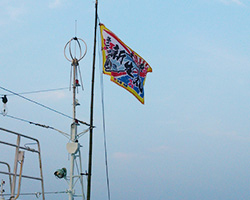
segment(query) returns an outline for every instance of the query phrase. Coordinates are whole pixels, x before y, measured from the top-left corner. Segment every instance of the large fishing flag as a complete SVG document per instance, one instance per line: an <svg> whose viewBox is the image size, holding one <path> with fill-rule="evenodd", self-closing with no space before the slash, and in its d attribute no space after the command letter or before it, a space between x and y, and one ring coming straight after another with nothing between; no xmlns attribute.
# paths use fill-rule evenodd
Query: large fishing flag
<svg viewBox="0 0 250 200"><path fill-rule="evenodd" d="M124 88L130 92L144 105L144 89L143 87L145 82L146 76L148 72L152 72L150 65L141 57L134 51L125 44L113 33L102 24L100 24L101 37L102 45L103 69L103 73L111 76L111 80L120 86Z"/></svg>

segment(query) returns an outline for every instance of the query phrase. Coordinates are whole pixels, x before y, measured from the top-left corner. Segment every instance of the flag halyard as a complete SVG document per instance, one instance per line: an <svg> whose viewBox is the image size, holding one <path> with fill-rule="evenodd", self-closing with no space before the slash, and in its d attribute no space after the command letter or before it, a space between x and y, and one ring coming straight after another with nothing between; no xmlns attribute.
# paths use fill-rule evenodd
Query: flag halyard
<svg viewBox="0 0 250 200"><path fill-rule="evenodd" d="M144 103L144 87L146 76L148 72L152 72L152 68L150 66L143 58L130 48L124 43L112 32L108 29L102 24L100 24L101 37L102 47L103 71L103 73L111 76L111 81L115 83L124 88L134 95L143 105Z"/></svg>

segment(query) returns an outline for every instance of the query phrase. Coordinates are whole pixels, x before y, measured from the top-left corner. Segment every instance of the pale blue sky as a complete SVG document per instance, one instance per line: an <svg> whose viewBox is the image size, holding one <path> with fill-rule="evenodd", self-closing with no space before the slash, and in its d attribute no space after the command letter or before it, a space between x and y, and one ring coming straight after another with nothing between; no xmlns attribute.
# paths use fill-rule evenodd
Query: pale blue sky
<svg viewBox="0 0 250 200"><path fill-rule="evenodd" d="M147 61L153 69L153 73L148 73L145 88L145 105L141 105L134 96L110 81L108 76L104 76L105 111L111 192L111 200L168 200L221 200L250 199L250 168L249 164L250 150L250 113L250 25L250 0L192 0L188 1L144 0L104 0L99 0L99 15L100 21ZM55 0L35 1L30 0L16 1L0 0L0 74L1 86L17 92L21 92L64 87L69 86L70 63L64 58L63 51L64 46L75 34L75 20L77 20L77 36L85 40L88 46L87 56L80 62L85 91L79 91L78 98L81 104L77 112L80 119L89 121L90 87L93 47L94 1L87 0L77 1ZM67 185L63 181L55 179L53 175L54 170L64 166L70 168L66 148L67 140L58 133L0 116L0 126L38 138L41 141L46 191L65 191ZM99 65L97 65L95 99L95 130L92 200L107 199L105 176L101 110L100 75ZM8 113L14 116L52 126L69 133L71 120L37 106L17 97L9 96ZM71 92L65 90L56 92L27 95L27 97L49 106L69 115L72 113ZM88 135L81 137L84 170L87 169ZM53 195L46 199L56 199ZM6 94L1 89L0 94ZM80 126L80 131L86 127Z"/></svg>

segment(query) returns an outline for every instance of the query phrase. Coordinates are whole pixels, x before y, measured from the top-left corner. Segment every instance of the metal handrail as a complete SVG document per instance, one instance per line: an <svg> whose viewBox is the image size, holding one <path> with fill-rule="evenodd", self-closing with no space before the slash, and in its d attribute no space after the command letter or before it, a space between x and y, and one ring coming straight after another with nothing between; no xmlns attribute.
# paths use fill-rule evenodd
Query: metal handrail
<svg viewBox="0 0 250 200"><path fill-rule="evenodd" d="M8 169L8 173L4 172L3 171L3 175L5 173L9 175L10 189L12 188L12 183L11 174L10 170L11 172L10 165L6 162L0 161L0 164L2 164L6 165ZM1 172L0 171L0 173L1 173Z"/></svg>
<svg viewBox="0 0 250 200"><path fill-rule="evenodd" d="M25 178L38 180L41 181L42 195L42 199L45 200L44 189L44 183L43 178L42 167L40 145L39 141L36 139L19 133L5 129L0 127L0 131L3 131L13 135L15 135L17 136L17 140L16 144L10 143L4 141L0 141L0 144L2 144L16 148L14 172L12 174L10 171L10 167L7 162L0 161L0 164L4 164L8 166L8 168L9 172L6 172L0 171L0 174L4 174L9 175L11 185L10 190L11 188L11 195L10 199L16 199L19 197L20 193L21 178ZM24 160L21 161L20 172L18 175L17 170L18 156L20 152L19 149L25 150L26 151L33 152L38 154L39 162L40 173L40 177L35 177L22 175L23 161ZM32 149L28 147L20 145L20 139L23 138L29 139L35 141L37 145L37 149ZM16 179L17 175L19 177L18 186L18 191L16 196L14 197L16 183ZM11 181L11 176L13 176L13 178Z"/></svg>

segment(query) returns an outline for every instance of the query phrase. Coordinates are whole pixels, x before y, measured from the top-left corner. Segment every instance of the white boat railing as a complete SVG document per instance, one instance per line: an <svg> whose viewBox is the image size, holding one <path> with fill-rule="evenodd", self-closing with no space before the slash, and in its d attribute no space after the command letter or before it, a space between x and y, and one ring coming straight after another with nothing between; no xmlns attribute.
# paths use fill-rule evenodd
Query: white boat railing
<svg viewBox="0 0 250 200"><path fill-rule="evenodd" d="M4 174L9 176L10 188L10 192L11 194L9 199L12 200L18 199L21 193L20 191L21 189L21 179L24 178L30 179L37 180L41 182L41 189L42 199L45 200L44 189L44 185L42 169L41 154L40 148L40 144L38 140L34 138L18 133L5 129L0 127L0 134L1 132L5 134L7 136L3 138L8 138L7 134L10 134L16 136L16 143L11 142L7 142L6 140L0 140L0 144L9 146L15 148L15 153L14 164L13 173L11 172L11 168L9 164L5 161L0 161L1 166L2 165L6 165L8 170L6 171L0 171L0 174ZM24 156L25 152L29 152L38 154L39 165L40 175L41 176L37 177L27 175L23 175L23 170ZM21 145L21 140L22 138L29 141L32 141L32 145L33 144L37 145L35 149L30 147L26 145ZM16 180L18 176L18 183L16 186ZM2 199L4 199L3 196L2 191L1 194ZM17 171L19 167L19 174ZM17 191L16 193L16 189L17 187Z"/></svg>

